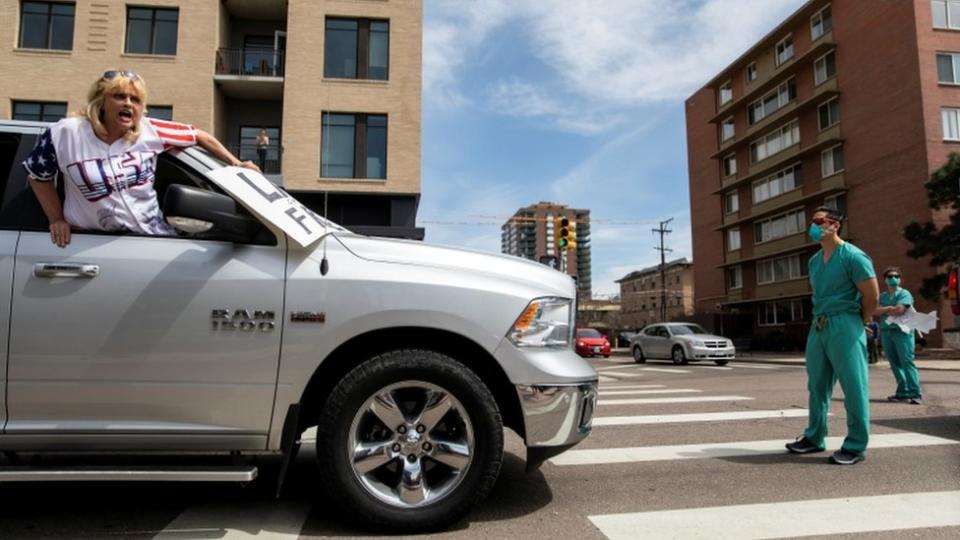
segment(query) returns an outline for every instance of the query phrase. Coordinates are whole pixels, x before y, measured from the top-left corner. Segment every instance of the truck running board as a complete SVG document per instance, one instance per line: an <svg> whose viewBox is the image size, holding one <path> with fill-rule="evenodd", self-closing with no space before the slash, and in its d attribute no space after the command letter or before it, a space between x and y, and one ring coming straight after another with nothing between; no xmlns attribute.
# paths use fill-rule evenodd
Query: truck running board
<svg viewBox="0 0 960 540"><path fill-rule="evenodd" d="M258 469L254 466L204 467L113 467L106 466L88 467L44 467L10 466L0 468L0 482L71 481L141 481L145 482L162 481L225 482L251 482L257 477Z"/></svg>

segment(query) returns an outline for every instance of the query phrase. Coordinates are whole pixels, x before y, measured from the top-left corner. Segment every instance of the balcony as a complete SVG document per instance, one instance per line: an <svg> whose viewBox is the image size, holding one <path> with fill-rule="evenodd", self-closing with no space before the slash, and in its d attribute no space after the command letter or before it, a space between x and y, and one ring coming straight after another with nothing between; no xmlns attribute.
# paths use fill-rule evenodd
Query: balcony
<svg viewBox="0 0 960 540"><path fill-rule="evenodd" d="M282 99L285 61L285 51L281 49L265 48L221 48L216 51L214 79L227 96L242 99Z"/></svg>

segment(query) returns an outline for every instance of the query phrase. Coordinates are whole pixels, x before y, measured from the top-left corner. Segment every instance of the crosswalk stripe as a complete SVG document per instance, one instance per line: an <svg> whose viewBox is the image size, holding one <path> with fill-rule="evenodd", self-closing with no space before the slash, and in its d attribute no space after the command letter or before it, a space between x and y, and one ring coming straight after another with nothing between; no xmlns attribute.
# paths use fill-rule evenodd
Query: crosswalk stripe
<svg viewBox="0 0 960 540"><path fill-rule="evenodd" d="M268 501L254 504L241 503L201 505L190 508L175 519L153 538L158 539L213 538L220 540L230 540L251 538L271 540L294 540L298 539L311 507L307 502L300 503Z"/></svg>
<svg viewBox="0 0 960 540"><path fill-rule="evenodd" d="M721 539L726 538L750 539L829 535L953 526L960 525L960 491L935 492L853 497L673 510L589 516L594 525L610 540L633 539L641 532L645 538Z"/></svg>
<svg viewBox="0 0 960 540"><path fill-rule="evenodd" d="M601 396L621 395L635 395L658 394L685 393L699 393L703 390L693 389L654 389L652 390L619 390L615 391L603 390L600 393Z"/></svg>
<svg viewBox="0 0 960 540"><path fill-rule="evenodd" d="M682 369L668 368L664 368L644 367L646 368L639 368L644 371L656 372L669 373L690 373L690 370Z"/></svg>
<svg viewBox="0 0 960 540"><path fill-rule="evenodd" d="M809 412L805 409L786 409L784 410L757 410L725 412L678 414L624 416L594 417L592 423L593 427L604 426L672 423L703 422L773 418L806 417Z"/></svg>
<svg viewBox="0 0 960 540"><path fill-rule="evenodd" d="M760 365L737 364L733 367L740 368L751 369L772 370L776 370L780 368L780 366Z"/></svg>
<svg viewBox="0 0 960 540"><path fill-rule="evenodd" d="M732 370L735 368L728 366L712 366L700 364L691 364L698 369L702 369L723 370Z"/></svg>
<svg viewBox="0 0 960 540"><path fill-rule="evenodd" d="M628 364L622 364L620 365L603 367L594 369L595 371L600 372L623 369L633 367Z"/></svg>
<svg viewBox="0 0 960 540"><path fill-rule="evenodd" d="M745 396L727 395L719 396L678 397L654 398L634 398L606 400L599 400L597 405L621 405L644 404L686 403L701 402L736 401L751 400L755 398Z"/></svg>
<svg viewBox="0 0 960 540"><path fill-rule="evenodd" d="M620 379L617 379L613 377L609 377L601 374L600 376L599 374L598 381L601 382L616 382Z"/></svg>
<svg viewBox="0 0 960 540"><path fill-rule="evenodd" d="M603 373L603 376L607 376L619 378L623 377L628 378L641 377L644 375L640 373L628 372L608 371Z"/></svg>
<svg viewBox="0 0 960 540"><path fill-rule="evenodd" d="M787 440L769 440L659 446L578 450L571 450L549 460L556 465L582 465L692 459L750 456L787 453L784 447ZM870 437L869 449L958 444L959 441L915 433L876 434ZM828 437L826 443L828 448L839 448L843 441L843 437Z"/></svg>
<svg viewBox="0 0 960 540"><path fill-rule="evenodd" d="M607 390L615 390L638 389L661 388L665 388L665 385L657 384L635 385L631 385L627 384L623 385L616 385L613 384L609 385L600 385L599 389L602 393Z"/></svg>

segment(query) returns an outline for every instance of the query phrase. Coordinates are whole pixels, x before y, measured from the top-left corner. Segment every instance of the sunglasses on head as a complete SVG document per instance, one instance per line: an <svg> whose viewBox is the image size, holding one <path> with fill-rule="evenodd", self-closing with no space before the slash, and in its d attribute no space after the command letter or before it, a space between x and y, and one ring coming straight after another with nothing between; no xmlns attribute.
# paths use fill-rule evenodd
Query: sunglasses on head
<svg viewBox="0 0 960 540"><path fill-rule="evenodd" d="M825 217L816 217L812 219L812 223L818 225L837 223L837 220L835 220Z"/></svg>
<svg viewBox="0 0 960 540"><path fill-rule="evenodd" d="M102 78L108 81L113 79L119 76L121 76L134 81L139 80L139 76L134 72L126 70L109 70L104 72Z"/></svg>

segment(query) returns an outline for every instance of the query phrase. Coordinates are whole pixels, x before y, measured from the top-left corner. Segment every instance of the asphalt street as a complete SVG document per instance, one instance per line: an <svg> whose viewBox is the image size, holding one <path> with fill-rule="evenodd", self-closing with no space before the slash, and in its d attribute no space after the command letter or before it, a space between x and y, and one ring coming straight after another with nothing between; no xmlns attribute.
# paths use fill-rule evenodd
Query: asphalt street
<svg viewBox="0 0 960 540"><path fill-rule="evenodd" d="M590 360L602 378L594 433L578 447L545 463L539 471L525 474L523 442L509 431L504 467L494 492L462 523L435 538L779 538L817 535L827 538L960 538L960 361L919 362L925 400L921 406L886 402L895 385L886 362L871 367L871 444L866 461L847 468L827 463L827 457L840 443L830 438L829 452L802 456L787 455L782 446L800 434L806 423L806 376L801 362L787 358L752 358L720 367L710 364L678 366L663 361L635 365L629 357ZM261 463L261 478L249 485L112 483L14 484L0 486L0 538L277 538L374 537L330 512L318 496L320 479L313 465L314 453L308 448L299 456L292 478L279 501L270 496L278 463L268 459ZM841 390L836 387L829 436L842 437L846 432Z"/></svg>

